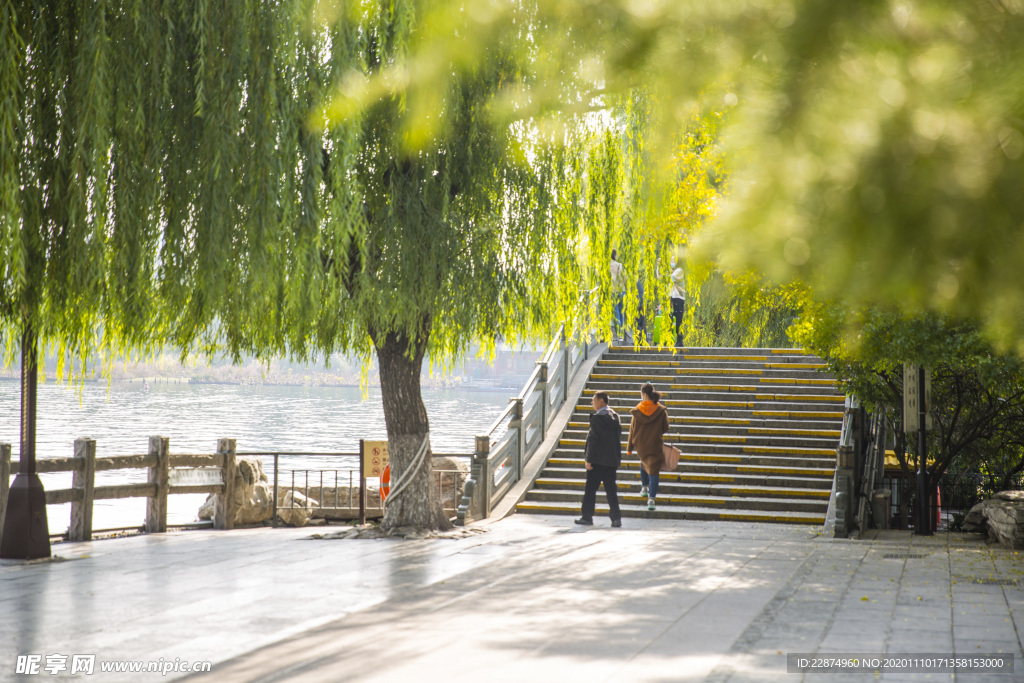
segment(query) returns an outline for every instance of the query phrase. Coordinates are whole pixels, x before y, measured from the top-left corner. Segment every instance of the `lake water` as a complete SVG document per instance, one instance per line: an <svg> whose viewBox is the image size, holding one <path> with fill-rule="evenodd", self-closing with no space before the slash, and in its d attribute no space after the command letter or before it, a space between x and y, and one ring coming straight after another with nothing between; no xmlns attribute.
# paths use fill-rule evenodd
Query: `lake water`
<svg viewBox="0 0 1024 683"><path fill-rule="evenodd" d="M87 384L80 388L51 383L41 384L38 391L37 458L72 457L74 440L83 436L97 440L97 457L146 453L149 435L168 436L171 453L214 453L218 438L236 438L236 451L357 452L359 439L387 439L379 388L371 387L366 398L357 387L324 387L153 383L147 392L137 383ZM436 452L472 453L475 434L485 431L508 404L510 392L423 389L423 396L430 420L432 449ZM141 525L145 516L145 498L95 501L94 529ZM12 459L18 459L20 438L20 384L15 381L1 381L0 386L0 442L12 443ZM181 494L169 496L168 520L172 525L193 522L205 494ZM322 459L294 457L282 459L282 470L300 467L357 467L355 458ZM97 473L97 485L146 481L145 470ZM50 533L67 530L71 505L52 505L47 507ZM40 475L46 489L70 488L70 472ZM273 471L265 464L269 478Z"/></svg>

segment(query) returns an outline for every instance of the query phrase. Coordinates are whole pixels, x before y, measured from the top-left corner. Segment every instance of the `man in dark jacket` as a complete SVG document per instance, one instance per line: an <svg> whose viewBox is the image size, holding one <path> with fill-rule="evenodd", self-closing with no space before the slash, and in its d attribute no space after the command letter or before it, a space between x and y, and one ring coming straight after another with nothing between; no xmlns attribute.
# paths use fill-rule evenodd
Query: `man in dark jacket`
<svg viewBox="0 0 1024 683"><path fill-rule="evenodd" d="M594 394L592 404L595 412L590 416L590 427L585 446L584 456L587 475L580 519L576 519L576 524L592 525L598 486L603 483L609 506L609 513L612 527L621 527L621 514L617 494L616 473L621 461L621 441L622 429L619 417L608 405L609 399L607 392L599 391Z"/></svg>

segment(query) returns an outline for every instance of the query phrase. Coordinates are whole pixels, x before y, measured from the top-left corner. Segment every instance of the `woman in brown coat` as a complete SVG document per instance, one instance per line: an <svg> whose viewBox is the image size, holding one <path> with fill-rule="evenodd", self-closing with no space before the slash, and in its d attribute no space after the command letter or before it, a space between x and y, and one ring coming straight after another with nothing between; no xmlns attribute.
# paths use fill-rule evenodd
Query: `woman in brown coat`
<svg viewBox="0 0 1024 683"><path fill-rule="evenodd" d="M641 388L642 400L631 412L631 421L627 446L627 458L635 450L641 461L641 496L648 495L648 510L654 510L660 472L664 465L663 436L669 429L669 425L666 408L660 404L660 394L648 383Z"/></svg>

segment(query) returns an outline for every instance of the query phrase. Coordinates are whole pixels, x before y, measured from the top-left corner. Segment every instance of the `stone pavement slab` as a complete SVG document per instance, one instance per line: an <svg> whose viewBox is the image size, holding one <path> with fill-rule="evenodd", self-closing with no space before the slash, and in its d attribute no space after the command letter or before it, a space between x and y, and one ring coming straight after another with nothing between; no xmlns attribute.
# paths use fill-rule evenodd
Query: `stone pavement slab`
<svg viewBox="0 0 1024 683"><path fill-rule="evenodd" d="M63 562L0 565L0 680L157 681L185 677L183 673L100 672L100 662L212 662L212 671L188 680L245 681L698 681L1024 680L1020 641L1024 619L1024 557L986 544L980 538L956 535L919 538L893 531L862 541L832 541L803 526L628 519L623 529L575 527L570 517L514 516L488 526L487 532L457 539L310 540L311 529L264 529L181 532L54 546ZM795 653L1001 653L1015 656L1015 674L787 674L786 654ZM98 671L91 676L71 676L68 671L14 676L18 656L47 655L96 654Z"/></svg>

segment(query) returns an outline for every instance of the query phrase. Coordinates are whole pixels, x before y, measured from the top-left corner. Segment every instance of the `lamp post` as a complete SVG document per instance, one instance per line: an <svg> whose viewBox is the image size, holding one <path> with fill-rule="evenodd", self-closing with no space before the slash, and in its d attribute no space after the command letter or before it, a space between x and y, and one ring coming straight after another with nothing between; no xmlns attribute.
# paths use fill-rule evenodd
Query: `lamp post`
<svg viewBox="0 0 1024 683"><path fill-rule="evenodd" d="M36 407L37 385L37 337L30 324L26 324L21 339L22 364L21 371L21 431L19 471L10 489L2 537L0 541L0 559L32 559L47 558L51 556L46 508L45 490L36 472Z"/></svg>

